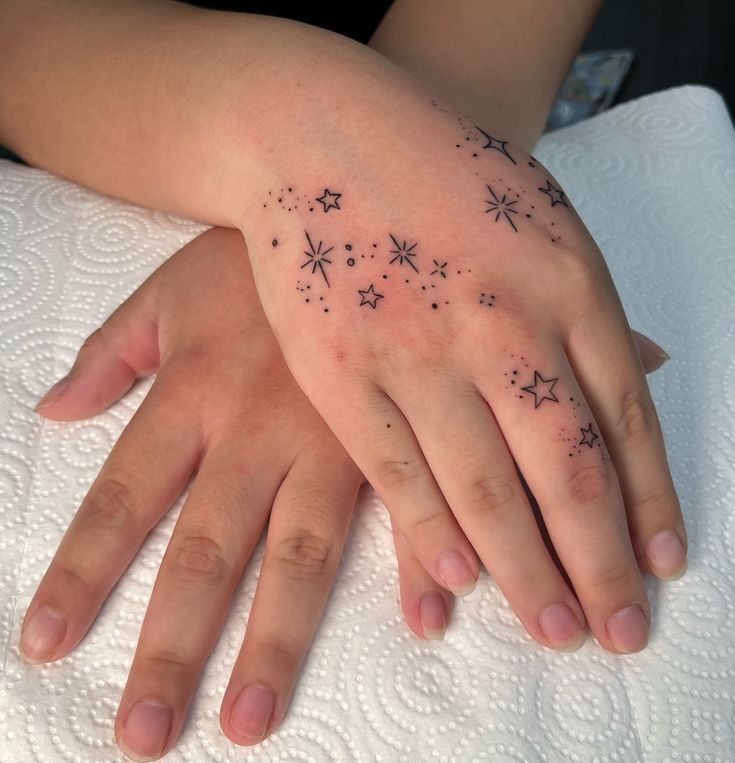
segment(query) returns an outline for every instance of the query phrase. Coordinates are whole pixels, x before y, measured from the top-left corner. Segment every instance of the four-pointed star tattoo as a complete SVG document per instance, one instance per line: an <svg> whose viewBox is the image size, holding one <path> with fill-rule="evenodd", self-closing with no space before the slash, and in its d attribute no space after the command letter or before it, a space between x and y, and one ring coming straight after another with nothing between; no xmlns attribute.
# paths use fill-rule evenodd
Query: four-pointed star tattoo
<svg viewBox="0 0 735 763"><path fill-rule="evenodd" d="M495 138L479 127L475 128L484 136L488 143L481 148L486 149L491 149L496 150L505 155L514 165L517 164L514 158L511 156L506 147L508 141L502 140Z"/></svg>
<svg viewBox="0 0 735 763"><path fill-rule="evenodd" d="M551 207L555 206L558 203L568 208L568 204L565 198L564 190L556 188L547 180L545 188L539 186L538 190L547 195L551 200Z"/></svg>
<svg viewBox="0 0 735 763"><path fill-rule="evenodd" d="M302 269L307 266L311 265L313 275L319 269L329 289L330 285L325 270L324 264L331 264L331 260L327 259L325 255L332 251L334 247L330 247L322 252L323 242L320 240L317 247L315 248L307 231L305 231L306 237L310 251L304 251L308 259L301 266Z"/></svg>
<svg viewBox="0 0 735 763"><path fill-rule="evenodd" d="M419 272L412 259L417 254L413 251L417 245L417 242L408 247L406 239L401 245L393 234L389 234L395 247L390 253L396 255L390 260L390 264L394 263L397 259L400 265L407 264L416 272Z"/></svg>
<svg viewBox="0 0 735 763"><path fill-rule="evenodd" d="M495 222L498 222L502 214L516 233L517 229L510 215L517 214L517 210L512 207L518 200L511 200L503 193L502 198L499 198L488 184L487 187L492 197L486 201L489 205L485 212L495 212Z"/></svg>
<svg viewBox="0 0 735 763"><path fill-rule="evenodd" d="M559 402L553 391L554 386L558 380L558 377L548 380L544 379L538 371L534 371L534 380L532 384L522 388L522 390L534 395L535 408L538 408L544 400L549 400L553 402Z"/></svg>
<svg viewBox="0 0 735 763"><path fill-rule="evenodd" d="M447 278L445 270L447 266L447 262L442 263L436 260L432 260L435 266L435 270L431 271L430 275L438 275L443 278Z"/></svg>
<svg viewBox="0 0 735 763"><path fill-rule="evenodd" d="M373 283L371 284L368 289L362 290L358 290L361 300L360 306L369 305L372 309L376 309L378 300L383 299L383 295L375 292Z"/></svg>
<svg viewBox="0 0 735 763"><path fill-rule="evenodd" d="M340 209L339 200L342 194L341 193L331 192L329 189L325 188L323 195L315 200L323 205L324 213L328 212L331 208Z"/></svg>
<svg viewBox="0 0 735 763"><path fill-rule="evenodd" d="M593 427L590 421L588 428L580 428L580 432L582 433L582 438L578 444L580 446L584 445L588 445L590 449L592 448L596 439L598 439L598 435L593 431Z"/></svg>

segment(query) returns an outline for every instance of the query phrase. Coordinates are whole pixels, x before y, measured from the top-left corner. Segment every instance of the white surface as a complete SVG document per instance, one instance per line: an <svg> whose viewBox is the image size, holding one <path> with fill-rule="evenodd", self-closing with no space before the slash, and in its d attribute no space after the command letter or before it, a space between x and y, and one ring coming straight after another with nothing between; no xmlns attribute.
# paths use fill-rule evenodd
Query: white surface
<svg viewBox="0 0 735 763"><path fill-rule="evenodd" d="M236 748L220 733L218 713L254 589L258 564L250 565L223 634L208 664L181 740L166 760L457 761L735 761L735 542L733 438L735 373L732 311L735 283L735 134L719 96L702 88L683 88L651 96L545 138L536 153L563 184L605 252L633 324L661 342L674 358L651 380L690 532L690 572L681 582L650 585L656 627L648 650L625 659L606 653L591 640L575 655L556 654L536 646L525 634L492 583L485 576L475 594L460 602L445 643L419 643L403 624L397 600L396 572L385 511L368 502L360 513L333 598L282 731L256 749ZM50 666L26 666L17 646L21 617L75 509L149 385L145 383L109 412L81 424L43 423L31 410L40 394L69 368L81 340L166 257L202 229L195 225L109 200L41 172L0 162L0 575L2 670L0 693L0 761L122 761L112 734L113 720L157 568L181 503L153 532L78 650Z"/></svg>

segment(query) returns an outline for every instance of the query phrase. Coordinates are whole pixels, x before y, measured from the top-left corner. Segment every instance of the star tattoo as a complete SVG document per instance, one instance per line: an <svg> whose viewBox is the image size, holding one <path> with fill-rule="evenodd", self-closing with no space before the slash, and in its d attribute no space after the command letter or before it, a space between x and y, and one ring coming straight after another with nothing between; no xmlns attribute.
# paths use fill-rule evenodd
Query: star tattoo
<svg viewBox="0 0 735 763"><path fill-rule="evenodd" d="M534 371L534 379L533 384L523 387L522 390L534 395L535 404L535 408L538 408L544 400L548 400L558 403L559 401L555 395L553 390L558 378L548 379L544 379L538 371Z"/></svg>
<svg viewBox="0 0 735 763"><path fill-rule="evenodd" d="M438 274L441 278L447 278L446 274L445 269L448 263L446 262L441 263L436 260L432 260L435 266L435 270L431 271L429 275L434 275Z"/></svg>
<svg viewBox="0 0 735 763"><path fill-rule="evenodd" d="M578 444L580 446L584 445L588 445L590 449L592 448L596 439L598 439L598 435L593 431L592 423L591 422L587 428L580 428L580 432L582 433L582 438Z"/></svg>
<svg viewBox="0 0 735 763"><path fill-rule="evenodd" d="M328 288L330 288L324 264L330 265L332 261L325 256L332 251L334 247L330 247L322 252L323 242L320 240L317 247L315 248L307 230L305 232L306 237L310 251L303 251L308 259L301 266L302 269L310 265L312 269L311 271L314 275L318 269L321 273L325 281Z"/></svg>
<svg viewBox="0 0 735 763"><path fill-rule="evenodd" d="M361 300L360 306L369 305L372 309L376 309L378 300L383 299L384 295L374 292L374 284L371 284L367 290L358 290Z"/></svg>
<svg viewBox="0 0 735 763"><path fill-rule="evenodd" d="M547 181L545 189L541 187L537 189L545 194L550 198L552 207L557 204L561 204L568 208L568 204L566 200L564 191L553 186L550 181Z"/></svg>
<svg viewBox="0 0 735 763"><path fill-rule="evenodd" d="M506 148L508 141L506 141L495 138L479 127L475 127L484 137L488 143L481 148L486 149L490 149L497 150L508 158L514 165L517 164L515 160L511 155Z"/></svg>
<svg viewBox="0 0 735 763"><path fill-rule="evenodd" d="M399 265L408 264L415 272L419 272L412 259L417 254L413 251L417 245L417 242L408 247L407 241L405 239L401 245L394 235L390 234L389 235L395 247L390 253L396 255L390 260L390 264L393 264L397 259Z"/></svg>
<svg viewBox="0 0 735 763"><path fill-rule="evenodd" d="M504 192L500 200L491 187L488 184L487 186L492 198L485 201L490 205L484 212L495 212L495 222L499 222L502 214L516 233L517 229L510 215L517 214L517 210L513 208L518 200L510 200Z"/></svg>
<svg viewBox="0 0 735 763"><path fill-rule="evenodd" d="M329 189L325 188L323 195L315 200L323 205L324 211L326 214L331 208L340 209L339 200L342 194L341 193L331 192Z"/></svg>

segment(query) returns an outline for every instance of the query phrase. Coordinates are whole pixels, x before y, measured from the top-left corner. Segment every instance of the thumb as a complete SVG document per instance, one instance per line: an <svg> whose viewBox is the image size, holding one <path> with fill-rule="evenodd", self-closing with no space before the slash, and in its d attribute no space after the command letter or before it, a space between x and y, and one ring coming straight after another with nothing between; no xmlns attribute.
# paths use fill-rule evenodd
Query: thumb
<svg viewBox="0 0 735 763"><path fill-rule="evenodd" d="M645 372L647 374L654 372L671 358L662 348L652 341L649 337L634 330L631 330L635 344Z"/></svg>
<svg viewBox="0 0 735 763"><path fill-rule="evenodd" d="M101 412L118 400L130 389L136 379L156 371L159 364L157 282L151 276L124 302L84 341L69 373L47 391L35 407L35 411L52 420L69 421L89 417Z"/></svg>

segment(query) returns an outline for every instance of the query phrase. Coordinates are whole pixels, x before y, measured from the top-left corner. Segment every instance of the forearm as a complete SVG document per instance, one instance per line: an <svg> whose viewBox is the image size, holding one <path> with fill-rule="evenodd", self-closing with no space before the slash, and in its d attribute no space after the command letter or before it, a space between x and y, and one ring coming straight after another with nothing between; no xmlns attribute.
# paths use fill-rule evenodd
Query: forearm
<svg viewBox="0 0 735 763"><path fill-rule="evenodd" d="M210 12L163 0L133 0L99 3L88 0L30 0L24 3L1 2L0 48L3 52L3 72L0 84L0 140L30 163L112 195L156 208L167 209L212 223L235 226L239 220L249 179L266 171L264 165L277 163L276 145L283 159L314 127L303 120L318 112L314 101L324 109L339 109L340 91L334 89L341 63L353 56L381 57L352 41L313 27L263 16Z"/></svg>
<svg viewBox="0 0 735 763"><path fill-rule="evenodd" d="M396 0L371 39L370 46L417 76L433 91L455 105L479 124L485 125L530 150L539 138L555 96L603 0L556 0L549 2L534 0L517 0L512 3L490 0Z"/></svg>

